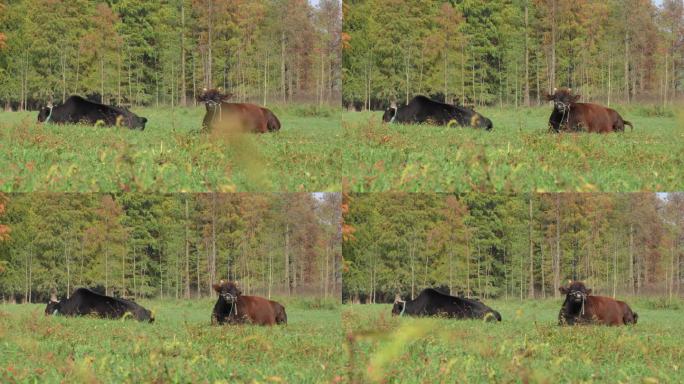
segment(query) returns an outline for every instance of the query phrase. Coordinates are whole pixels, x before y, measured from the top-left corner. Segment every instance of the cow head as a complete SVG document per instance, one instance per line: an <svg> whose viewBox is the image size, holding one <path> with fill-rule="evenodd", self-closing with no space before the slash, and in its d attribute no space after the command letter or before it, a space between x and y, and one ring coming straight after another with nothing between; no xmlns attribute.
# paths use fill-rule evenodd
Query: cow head
<svg viewBox="0 0 684 384"><path fill-rule="evenodd" d="M553 101L555 109L559 112L563 113L569 110L571 104L576 102L580 99L581 95L572 95L572 88L559 88L561 89L554 88L554 94L546 94L546 101Z"/></svg>
<svg viewBox="0 0 684 384"><path fill-rule="evenodd" d="M568 287L560 287L559 290L561 293L566 295L566 301L577 304L581 304L585 301L587 296L591 295L592 290L587 288L583 282L577 281L569 281Z"/></svg>
<svg viewBox="0 0 684 384"><path fill-rule="evenodd" d="M57 300L55 296L53 295L50 300L47 304L45 311L46 316L59 314L61 310L61 302Z"/></svg>
<svg viewBox="0 0 684 384"><path fill-rule="evenodd" d="M470 126L474 128L483 128L486 130L490 130L493 128L493 124L491 120L478 113L473 110L468 110L471 111L470 120Z"/></svg>
<svg viewBox="0 0 684 384"><path fill-rule="evenodd" d="M404 313L406 305L406 301L401 300L400 294L396 294L392 310L392 315L395 316L400 316Z"/></svg>
<svg viewBox="0 0 684 384"><path fill-rule="evenodd" d="M386 109L383 115L383 122L386 123L392 123L395 121L398 109L396 103L397 102L392 102L390 108Z"/></svg>
<svg viewBox="0 0 684 384"><path fill-rule="evenodd" d="M231 304L236 302L242 293L238 286L237 282L228 281L224 280L220 280L219 284L213 284L212 287L216 291L220 298Z"/></svg>
<svg viewBox="0 0 684 384"><path fill-rule="evenodd" d="M147 118L138 116L135 114L127 110L124 110L124 114L117 117L117 125L124 125L132 129L137 129L141 131L145 129L145 125L148 121Z"/></svg>
<svg viewBox="0 0 684 384"><path fill-rule="evenodd" d="M223 93L222 87L209 89L204 88L201 94L196 98L200 102L204 102L208 110L210 106L214 106L223 102L227 102L233 95L228 93Z"/></svg>
<svg viewBox="0 0 684 384"><path fill-rule="evenodd" d="M41 108L38 115L38 122L49 122L49 121L52 116L52 112L54 107L51 102L45 107Z"/></svg>

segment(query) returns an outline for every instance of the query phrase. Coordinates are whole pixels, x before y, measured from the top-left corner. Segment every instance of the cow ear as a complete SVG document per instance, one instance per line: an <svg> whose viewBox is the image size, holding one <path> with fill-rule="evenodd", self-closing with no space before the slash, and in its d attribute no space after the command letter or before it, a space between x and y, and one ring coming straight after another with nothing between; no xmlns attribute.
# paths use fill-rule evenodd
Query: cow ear
<svg viewBox="0 0 684 384"><path fill-rule="evenodd" d="M587 295L591 295L592 291L592 289L586 289L586 293Z"/></svg>
<svg viewBox="0 0 684 384"><path fill-rule="evenodd" d="M563 294L567 294L568 292L567 288L563 287L559 287L559 291Z"/></svg>
<svg viewBox="0 0 684 384"><path fill-rule="evenodd" d="M212 284L213 289L217 292L220 292L221 288L221 285L219 284Z"/></svg>

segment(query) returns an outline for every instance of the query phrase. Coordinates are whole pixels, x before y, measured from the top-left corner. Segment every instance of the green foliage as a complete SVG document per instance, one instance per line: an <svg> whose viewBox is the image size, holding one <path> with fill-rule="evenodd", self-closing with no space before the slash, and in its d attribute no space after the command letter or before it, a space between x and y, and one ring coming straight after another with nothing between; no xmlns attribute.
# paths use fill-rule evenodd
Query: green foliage
<svg viewBox="0 0 684 384"><path fill-rule="evenodd" d="M614 327L593 326L557 327L557 317L561 302L557 300L518 302L490 301L486 303L501 313L503 321L499 323L488 323L477 320L423 319L390 317L390 305L353 305L343 308L343 329L348 335L346 343L352 360L348 364L347 375L352 381L365 382L409 383L429 381L478 383L491 382L604 382L609 383L632 382L681 382L684 378L680 363L684 357L678 336L683 323L680 311L663 309L655 310L632 305L639 315L639 322L636 326Z"/></svg>
<svg viewBox="0 0 684 384"><path fill-rule="evenodd" d="M517 109L519 110L491 108L477 110L494 121L494 130L487 132L465 128L453 128L429 126L381 124L381 113L343 113L344 142L342 166L350 180L350 189L361 192L399 190L404 191L441 192L477 190L511 192L530 191L588 191L629 192L646 190L675 191L684 189L684 154L681 150L682 124L672 118L643 117L617 106L624 118L634 123L635 129L619 134L604 135L574 134L553 135L546 132L550 108Z"/></svg>
<svg viewBox="0 0 684 384"><path fill-rule="evenodd" d="M344 215L345 227L354 229L343 245L344 267L344 301L387 301L399 293L405 298L415 298L423 288L442 287L454 294L491 298L559 296L558 288L569 279L585 281L595 294L608 295L621 293L658 293L670 299L677 294L680 255L684 250L678 241L684 233L684 200L682 194L672 193L666 198L648 193L618 194L588 194L580 193L515 195L470 192L458 194L416 193L351 193L347 195L348 210Z"/></svg>
<svg viewBox="0 0 684 384"><path fill-rule="evenodd" d="M121 190L167 192L242 191L317 191L340 190L342 137L339 127L339 115L329 112L331 117L301 117L287 107L282 107L279 116L283 127L280 132L261 135L249 135L238 140L209 137L198 133L204 112L202 108L144 109L136 111L150 120L145 131L141 132L120 128L103 128L75 125L40 125L35 123L35 113L0 113L0 146L8 150L0 152L0 190L9 192L58 191L80 192Z"/></svg>
<svg viewBox="0 0 684 384"><path fill-rule="evenodd" d="M170 382L287 382L308 383L331 382L342 374L344 363L339 311L325 310L311 310L294 305L287 306L288 324L284 326L265 327L251 326L210 326L210 318L213 300L193 301L141 301L140 303L154 311L156 319L153 324L140 323L130 320L108 320L84 318L47 317L43 315L44 305L14 305L0 306L0 342L3 346L3 352L0 356L0 376L9 381L72 382L145 382L149 381Z"/></svg>
<svg viewBox="0 0 684 384"><path fill-rule="evenodd" d="M101 94L103 102L130 105L189 105L201 88L222 86L241 100L278 100L284 103L304 100L322 105L335 103L340 93L339 65L340 3L336 0L322 0L313 5L308 2L287 0L247 1L191 0L153 1L120 0L102 2L79 0L64 2L21 0L7 2L0 14L0 38L0 102L5 107L24 109L47 103L50 98L57 102L72 94Z"/></svg>
<svg viewBox="0 0 684 384"><path fill-rule="evenodd" d="M192 297L213 295L211 284L221 279L238 280L245 294L308 295L301 307L333 309L341 284L339 277L340 239L336 229L340 219L338 194L216 194L177 194L171 195L140 193L94 194L31 194L8 194L7 210L2 217L2 224L10 229L10 236L0 243L0 296L2 300L36 301L46 299L53 288L65 298L77 287L102 287L106 294L125 297Z"/></svg>
<svg viewBox="0 0 684 384"><path fill-rule="evenodd" d="M493 1L461 0L397 1L361 0L346 3L343 30L346 36L343 52L343 99L346 104L375 108L395 100L405 101L418 94L434 95L438 99L478 105L514 105L540 103L546 93L555 87L566 86L578 89L589 99L599 96L629 101L641 96L662 100L665 105L672 96L663 93L662 84L670 82L669 92L677 96L682 81L673 80L665 68L682 60L684 49L672 43L682 39L682 8L673 3L661 4L652 1L616 0L547 1L535 0ZM671 65L663 54L666 50L673 59Z"/></svg>

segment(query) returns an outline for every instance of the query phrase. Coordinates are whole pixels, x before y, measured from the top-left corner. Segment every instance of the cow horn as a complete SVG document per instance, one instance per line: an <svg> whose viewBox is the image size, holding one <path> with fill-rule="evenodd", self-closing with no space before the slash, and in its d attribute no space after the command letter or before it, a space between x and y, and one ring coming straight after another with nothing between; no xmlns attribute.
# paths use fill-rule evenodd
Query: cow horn
<svg viewBox="0 0 684 384"><path fill-rule="evenodd" d="M208 90L205 86L203 89L203 92L207 92Z"/></svg>
<svg viewBox="0 0 684 384"><path fill-rule="evenodd" d="M554 87L553 91L554 93L557 92L557 88Z"/></svg>

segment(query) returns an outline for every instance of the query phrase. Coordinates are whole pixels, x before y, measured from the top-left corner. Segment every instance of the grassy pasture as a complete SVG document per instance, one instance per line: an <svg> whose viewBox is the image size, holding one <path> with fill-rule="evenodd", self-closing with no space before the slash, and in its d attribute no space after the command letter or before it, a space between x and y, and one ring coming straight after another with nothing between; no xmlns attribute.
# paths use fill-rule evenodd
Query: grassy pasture
<svg viewBox="0 0 684 384"><path fill-rule="evenodd" d="M624 133L603 135L582 133L550 134L546 130L551 107L523 109L484 108L478 111L492 120L495 126L491 132L471 129L427 126L381 124L382 112L344 112L342 116L345 146L343 152L344 172L351 190L359 192L378 191L442 192L475 190L512 192L595 191L625 192L642 191L671 191L684 190L684 107L665 110L642 106L618 107L617 110L628 120L634 123L636 129Z"/></svg>
<svg viewBox="0 0 684 384"><path fill-rule="evenodd" d="M680 303L667 309L658 308L658 302L635 299L626 300L639 315L639 322L636 326L616 327L594 326L560 327L556 325L561 299L530 301L485 301L488 305L498 310L504 320L499 323L486 323L479 320L452 320L441 318L420 319L391 317L391 305L347 305L342 309L343 327L347 335L346 345L352 359L348 365L347 380L361 382L406 383L684 383L684 349L681 344L684 331L684 304Z"/></svg>
<svg viewBox="0 0 684 384"><path fill-rule="evenodd" d="M155 109L151 108L136 109L135 112L149 120L143 132L120 128L106 128L78 125L36 125L37 112L0 112L0 191L6 192L65 191L69 192L110 191L124 190L166 192L247 191L327 191L341 189L341 143L340 114L336 109L328 108L318 112L303 106L293 106L284 109L274 108L282 123L281 132L258 135L244 135L229 137L213 137L198 133L204 114L204 108Z"/></svg>
<svg viewBox="0 0 684 384"><path fill-rule="evenodd" d="M173 383L203 382L218 383L313 383L330 382L343 373L343 354L339 309L311 309L307 306L287 304L288 325L272 327L246 326L210 326L210 317L214 302L207 299L196 301L140 301L155 313L156 321L152 324L126 320L108 320L89 318L46 317L43 313L45 305L0 305L0 382L62 382Z"/></svg>

